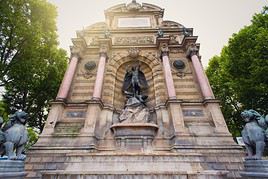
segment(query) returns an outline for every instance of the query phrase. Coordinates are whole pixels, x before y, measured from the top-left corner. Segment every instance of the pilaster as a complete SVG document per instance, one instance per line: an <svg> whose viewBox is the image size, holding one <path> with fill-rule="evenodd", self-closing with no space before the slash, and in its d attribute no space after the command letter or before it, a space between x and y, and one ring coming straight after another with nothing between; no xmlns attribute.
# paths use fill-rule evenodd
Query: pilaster
<svg viewBox="0 0 268 179"><path fill-rule="evenodd" d="M55 126L58 120L59 121L60 121L64 110L65 104L63 101L56 101L51 103L50 112L49 112L47 120L41 135L50 135L54 132Z"/></svg>
<svg viewBox="0 0 268 179"><path fill-rule="evenodd" d="M175 132L172 134L176 137L180 135L184 135L188 133L186 128L185 128L181 104L181 100L176 99L176 93L175 89L174 82L170 65L169 52L168 43L170 39L166 37L162 37L157 39L157 42L159 47L160 53L160 57L162 61L165 81L168 94L168 98L166 103L166 107L168 111L173 132Z"/></svg>
<svg viewBox="0 0 268 179"><path fill-rule="evenodd" d="M69 93L72 82L77 66L79 59L79 55L77 51L79 50L73 48L71 54L71 56L69 64L64 76L64 77L57 95L56 100L59 101L66 101L67 97L68 97L68 93Z"/></svg>
<svg viewBox="0 0 268 179"><path fill-rule="evenodd" d="M162 61L164 74L165 81L168 94L168 99L176 99L176 93L173 79L169 59L169 51L168 44L169 38L158 38L158 44L160 52L160 57Z"/></svg>
<svg viewBox="0 0 268 179"><path fill-rule="evenodd" d="M107 53L108 49L108 45L106 44L101 44L100 46L100 50L99 55L100 53L100 58L99 60L97 72L96 79L94 87L93 96L92 98L95 99L101 99L102 89L103 91L103 85L105 70L106 62L108 58Z"/></svg>
<svg viewBox="0 0 268 179"><path fill-rule="evenodd" d="M108 59L108 53L111 43L111 39L107 38L108 39L99 39L99 45L100 43L99 49L99 53L100 57L98 65L97 74L95 83L94 88L92 99L91 99L87 101L88 105L85 123L84 122L84 126L81 130L81 133L87 135L91 136L95 138L96 136L95 132L96 128L96 124L99 119L100 114L103 108L103 104L101 98L105 73L105 69L106 63Z"/></svg>
<svg viewBox="0 0 268 179"><path fill-rule="evenodd" d="M198 49L196 45L196 44L193 43L188 47L187 52L187 58L191 59L196 76L198 82L201 89L201 92L203 96L204 100L209 99L215 99L214 95L211 88L208 80L206 75L205 74L201 63L198 57Z"/></svg>
<svg viewBox="0 0 268 179"><path fill-rule="evenodd" d="M216 128L215 131L217 133L222 133L229 134L231 135L226 124L225 120L219 105L220 101L218 100L213 99L209 99L204 101L204 104L210 114L210 118L211 117Z"/></svg>

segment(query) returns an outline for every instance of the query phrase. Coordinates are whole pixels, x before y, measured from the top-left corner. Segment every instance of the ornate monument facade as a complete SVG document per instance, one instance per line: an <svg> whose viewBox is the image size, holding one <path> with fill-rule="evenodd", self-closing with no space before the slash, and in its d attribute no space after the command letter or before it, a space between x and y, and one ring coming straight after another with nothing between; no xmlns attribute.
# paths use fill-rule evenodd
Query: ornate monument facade
<svg viewBox="0 0 268 179"><path fill-rule="evenodd" d="M145 3L140 4L134 1L128 4L120 4L105 10L105 22L99 22L77 32L77 37L72 39L71 56L69 66L66 72L57 96L51 107L45 127L38 141L28 153L26 168L29 178L49 178L53 177L88 178L141 178L152 177L169 179L174 178L216 178L235 177L242 166L242 156L241 149L233 140L228 130L219 105L219 101L215 99L207 78L203 70L198 52L200 44L196 44L197 36L193 36L193 29L185 27L179 23L163 19L164 9L154 5Z"/></svg>

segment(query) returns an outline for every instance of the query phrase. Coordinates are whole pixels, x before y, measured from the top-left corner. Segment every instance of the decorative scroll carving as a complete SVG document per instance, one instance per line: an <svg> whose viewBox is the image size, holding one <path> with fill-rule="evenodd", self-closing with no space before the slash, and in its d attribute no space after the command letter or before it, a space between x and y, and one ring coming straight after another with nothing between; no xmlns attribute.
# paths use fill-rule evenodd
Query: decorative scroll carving
<svg viewBox="0 0 268 179"><path fill-rule="evenodd" d="M154 36L142 36L138 37L132 36L134 37L115 37L114 41L114 45L139 45L154 44Z"/></svg>
<svg viewBox="0 0 268 179"><path fill-rule="evenodd" d="M197 55L198 57L198 52L199 50L197 46L195 46L197 45L193 43L188 47L187 52L186 54L187 58L191 58L192 56Z"/></svg>

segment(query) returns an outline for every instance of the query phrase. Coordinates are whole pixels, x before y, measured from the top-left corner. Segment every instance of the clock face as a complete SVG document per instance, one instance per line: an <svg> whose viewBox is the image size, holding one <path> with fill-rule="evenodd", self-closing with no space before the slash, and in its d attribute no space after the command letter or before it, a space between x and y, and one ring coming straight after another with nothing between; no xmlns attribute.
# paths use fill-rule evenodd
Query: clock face
<svg viewBox="0 0 268 179"><path fill-rule="evenodd" d="M150 18L148 17L125 17L123 18L118 18L118 27L128 28L129 27L151 27L151 25Z"/></svg>

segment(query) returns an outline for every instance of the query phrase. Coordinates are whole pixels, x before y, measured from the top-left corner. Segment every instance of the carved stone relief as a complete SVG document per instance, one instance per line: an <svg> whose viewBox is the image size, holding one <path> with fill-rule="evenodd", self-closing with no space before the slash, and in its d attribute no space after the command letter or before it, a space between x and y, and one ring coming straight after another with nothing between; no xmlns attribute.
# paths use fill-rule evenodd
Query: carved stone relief
<svg viewBox="0 0 268 179"><path fill-rule="evenodd" d="M189 68L187 60L182 58L174 58L176 59L171 59L170 66L171 64L172 69L172 73L175 73L178 77L182 78L186 76L186 75L191 73L191 72Z"/></svg>
<svg viewBox="0 0 268 179"><path fill-rule="evenodd" d="M199 109L188 109L186 110L187 109L183 110L183 115L187 117L197 117L204 116L203 110Z"/></svg>
<svg viewBox="0 0 268 179"><path fill-rule="evenodd" d="M95 75L96 73L96 66L97 66L95 61L88 61L84 63L82 68L81 68L80 72L84 78L89 79Z"/></svg>
<svg viewBox="0 0 268 179"><path fill-rule="evenodd" d="M170 35L170 42L168 43L173 44L181 44L184 37L183 35Z"/></svg>
<svg viewBox="0 0 268 179"><path fill-rule="evenodd" d="M139 55L140 50L137 48L130 48L128 51L129 57L133 58L137 58Z"/></svg>
<svg viewBox="0 0 268 179"><path fill-rule="evenodd" d="M98 46L99 45L98 38L97 36L93 37L84 37L85 40L87 45L90 46Z"/></svg>
<svg viewBox="0 0 268 179"><path fill-rule="evenodd" d="M156 37L152 36L143 36L135 37L137 36L134 36L130 37L115 37L113 43L115 45L139 45L154 44L154 38Z"/></svg>

